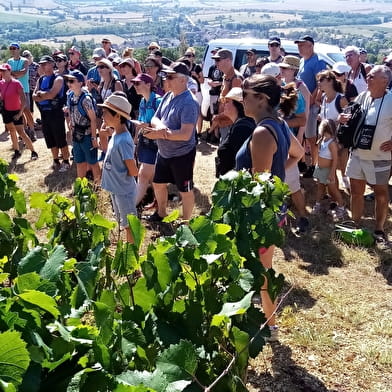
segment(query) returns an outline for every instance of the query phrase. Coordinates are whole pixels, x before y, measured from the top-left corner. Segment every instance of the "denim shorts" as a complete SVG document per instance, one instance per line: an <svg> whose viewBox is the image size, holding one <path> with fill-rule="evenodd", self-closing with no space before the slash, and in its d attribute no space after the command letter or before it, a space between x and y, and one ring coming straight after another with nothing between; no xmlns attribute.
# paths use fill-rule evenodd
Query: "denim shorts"
<svg viewBox="0 0 392 392"><path fill-rule="evenodd" d="M120 225L120 227L125 228L129 226L127 218L127 215L137 215L136 206L136 188L135 191L130 194L124 194L120 195L111 193L111 198L114 211L116 218Z"/></svg>
<svg viewBox="0 0 392 392"><path fill-rule="evenodd" d="M155 165L156 161L157 153L158 150L156 146L153 148L143 143L138 142L138 144L137 151L138 162L143 163L154 165Z"/></svg>
<svg viewBox="0 0 392 392"><path fill-rule="evenodd" d="M73 150L74 162L78 164L86 162L89 164L93 165L98 162L97 157L98 153L97 148L93 148L92 144L91 135L85 135L82 141L80 142L73 141Z"/></svg>

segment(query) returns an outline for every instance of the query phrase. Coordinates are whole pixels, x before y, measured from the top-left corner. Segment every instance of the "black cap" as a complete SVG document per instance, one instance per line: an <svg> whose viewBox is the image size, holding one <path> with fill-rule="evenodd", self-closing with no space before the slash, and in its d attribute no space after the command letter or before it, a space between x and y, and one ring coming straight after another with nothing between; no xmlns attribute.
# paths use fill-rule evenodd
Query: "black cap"
<svg viewBox="0 0 392 392"><path fill-rule="evenodd" d="M221 47L214 47L216 48L212 49L210 53L214 53L213 54L217 52L221 49L223 48Z"/></svg>
<svg viewBox="0 0 392 392"><path fill-rule="evenodd" d="M189 76L190 73L188 68L184 63L180 62L173 62L169 67L164 70L165 73L170 74L175 74L177 73Z"/></svg>
<svg viewBox="0 0 392 392"><path fill-rule="evenodd" d="M256 54L257 52L257 50L253 48L251 48L247 50L247 53L251 53Z"/></svg>
<svg viewBox="0 0 392 392"><path fill-rule="evenodd" d="M40 58L39 64L46 63L54 63L54 59L50 56L49 55L45 55Z"/></svg>
<svg viewBox="0 0 392 392"><path fill-rule="evenodd" d="M273 36L275 37L270 37L268 43L269 44L276 43L280 45L281 43L281 41L279 37Z"/></svg>
<svg viewBox="0 0 392 392"><path fill-rule="evenodd" d="M311 36L307 35L304 36L293 42L296 44L303 42L312 42L310 43L314 44L314 40Z"/></svg>

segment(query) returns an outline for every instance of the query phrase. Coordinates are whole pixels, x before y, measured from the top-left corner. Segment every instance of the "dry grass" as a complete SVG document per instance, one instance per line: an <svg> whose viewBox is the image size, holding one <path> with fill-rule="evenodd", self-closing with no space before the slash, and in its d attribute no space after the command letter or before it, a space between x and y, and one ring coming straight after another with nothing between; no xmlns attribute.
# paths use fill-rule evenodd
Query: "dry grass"
<svg viewBox="0 0 392 392"><path fill-rule="evenodd" d="M284 248L276 251L274 268L286 276L286 288L294 286L280 310L278 321L281 328L280 342L266 346L262 354L250 362L248 390L253 391L295 392L299 391L374 392L391 392L392 388L392 258L390 251L371 250L349 247L331 238L333 223L326 217L312 217L312 232L304 238L294 237L289 231ZM27 193L57 191L70 197L75 171L62 175L52 172L50 156L43 143L43 138L34 143L40 156L38 161L32 162L28 151L10 168L20 176L19 186ZM214 170L215 147L204 143L199 145L195 170L196 200L195 215L206 213L210 206L210 193L215 181ZM0 145L0 156L9 161L12 154L9 141L3 133ZM304 184L310 209L315 188L313 180L305 180ZM162 234L157 227L148 227L147 242ZM367 217L365 225L371 227L371 203L367 202ZM104 210L110 211L106 196L101 193L100 198ZM387 231L391 233L392 221L389 217ZM170 202L171 208L179 208L178 202Z"/></svg>

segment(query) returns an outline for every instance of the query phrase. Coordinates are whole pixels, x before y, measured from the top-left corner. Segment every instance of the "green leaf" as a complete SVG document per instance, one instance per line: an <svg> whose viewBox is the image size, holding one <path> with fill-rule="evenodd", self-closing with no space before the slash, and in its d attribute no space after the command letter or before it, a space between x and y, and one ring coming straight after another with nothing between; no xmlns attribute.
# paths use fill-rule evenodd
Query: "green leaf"
<svg viewBox="0 0 392 392"><path fill-rule="evenodd" d="M13 331L7 331L0 334L0 380L7 383L21 384L22 380L22 377L29 365L30 360L28 351L26 348L26 343L22 340L19 332Z"/></svg>
<svg viewBox="0 0 392 392"><path fill-rule="evenodd" d="M15 201L15 209L19 216L20 215L24 214L27 212L26 207L26 201L24 195L24 193L19 189L15 192L13 192L13 197Z"/></svg>
<svg viewBox="0 0 392 392"><path fill-rule="evenodd" d="M170 223L178 219L180 215L180 211L178 210L173 210L170 214L163 218L162 222L166 223Z"/></svg>
<svg viewBox="0 0 392 392"><path fill-rule="evenodd" d="M134 215L128 215L127 217L129 225L130 230L132 234L132 236L134 240L134 244L139 251L141 245L142 245L145 233L145 229L144 225L142 225L141 221Z"/></svg>
<svg viewBox="0 0 392 392"><path fill-rule="evenodd" d="M177 229L176 234L176 238L177 242L181 247L192 246L196 246L199 244L197 240L188 226L184 225L182 225Z"/></svg>
<svg viewBox="0 0 392 392"><path fill-rule="evenodd" d="M95 214L91 219L91 223L98 226L103 227L110 230L114 229L116 227L116 223L105 218L101 215L99 214Z"/></svg>
<svg viewBox="0 0 392 392"><path fill-rule="evenodd" d="M245 313L247 309L251 306L251 299L255 291L251 291L240 301L232 303L233 302L228 302L224 304L221 311L218 315L224 315L229 317L231 316Z"/></svg>
<svg viewBox="0 0 392 392"><path fill-rule="evenodd" d="M0 229L10 234L13 226L13 223L11 219L7 213L0 211Z"/></svg>
<svg viewBox="0 0 392 392"><path fill-rule="evenodd" d="M112 309L104 303L100 302L94 302L94 312L96 324L100 331L100 336L104 344L107 344L110 340L113 334L113 318L114 314Z"/></svg>
<svg viewBox="0 0 392 392"><path fill-rule="evenodd" d="M41 270L45 264L46 260L46 250L41 247L42 246L38 246L31 250L30 250L24 258L22 258L18 266L18 274L23 274L32 272L36 272L39 274Z"/></svg>
<svg viewBox="0 0 392 392"><path fill-rule="evenodd" d="M182 380L191 380L196 373L197 365L197 354L195 348L189 341L181 340L179 344L172 345L161 354L157 361L157 370L161 371L166 377L169 382L172 382Z"/></svg>
<svg viewBox="0 0 392 392"><path fill-rule="evenodd" d="M60 315L60 311L58 310L56 301L51 297L41 292L34 290L28 290L28 291L18 295L24 301L34 305L51 314L56 318Z"/></svg>
<svg viewBox="0 0 392 392"><path fill-rule="evenodd" d="M67 257L67 253L63 245L56 245L44 265L40 272L41 277L48 280L53 281L57 281L61 278L60 272L65 262Z"/></svg>
<svg viewBox="0 0 392 392"><path fill-rule="evenodd" d="M116 380L120 383L127 386L132 386L140 388L147 388L139 390L140 389L123 389L124 391L141 392L154 392L152 391L161 392L165 392L166 388L169 383L166 378L164 374L157 369L152 373L145 371L127 371L117 376ZM121 392L121 389L117 390Z"/></svg>

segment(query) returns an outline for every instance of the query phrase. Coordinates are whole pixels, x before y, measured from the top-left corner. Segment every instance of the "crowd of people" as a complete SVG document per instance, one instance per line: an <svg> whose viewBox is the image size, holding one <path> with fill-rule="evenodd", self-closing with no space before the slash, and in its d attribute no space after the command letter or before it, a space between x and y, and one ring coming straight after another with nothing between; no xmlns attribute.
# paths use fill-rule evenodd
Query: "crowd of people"
<svg viewBox="0 0 392 392"><path fill-rule="evenodd" d="M384 227L387 216L389 199L388 186L391 170L392 132L392 96L389 91L392 81L392 54L380 65L367 64L364 51L352 46L344 48L346 62L336 62L331 69L314 51L314 39L307 35L296 40L300 57L284 53L279 36L268 40L269 56L258 58L256 49L247 50L247 61L238 71L234 66L233 52L225 48L214 48L210 54L215 63L209 69L207 80L210 90L210 110L213 115L208 132L218 143L215 169L217 178L231 170L245 169L254 173L267 171L287 182L298 217L295 233L300 236L311 229L301 184L302 178L314 178L317 182L317 194L312 213L317 214L322 210L322 200L328 195L332 201L330 213L334 221L346 218L350 211L355 224L360 225L364 207L364 194L366 185L373 187L375 203L375 241L384 244L388 242ZM39 109L45 143L53 158L53 169L62 172L69 170L71 157L76 164L78 178L92 174L95 183L110 192L114 211L121 226L125 228L128 241L133 241L126 216L141 211L147 188L153 186L155 211L146 218L151 222L161 222L167 214L168 183L176 184L182 203L182 218L185 222L191 218L194 206L193 175L197 144L204 131L200 108L202 100L201 86L204 82L202 67L196 63L196 53L193 47L187 48L182 57L173 61L163 56L157 42L151 42L146 59L141 63L133 57L133 50L127 47L121 55L112 48L110 39L104 38L101 46L93 51L94 66L89 69L82 63L80 50L72 45L67 54L59 52L44 56L36 64L29 50L22 53L20 45L13 42L9 47L11 58L0 66L0 90L3 119L14 149L13 160L20 157L18 135L31 153L31 159L39 158L32 145L35 140L33 116L34 101ZM349 109L354 101L359 103L364 113L359 143L353 146L344 144L337 136L337 127L350 121ZM269 298L266 281L261 296L273 339L277 332L274 316L275 305ZM260 250L260 260L266 268L271 268L274 248ZM350 192L350 205L345 205L342 188ZM67 128L73 140L67 138Z"/></svg>

